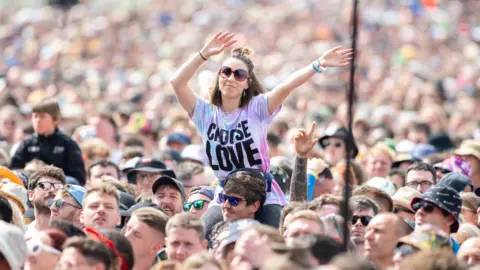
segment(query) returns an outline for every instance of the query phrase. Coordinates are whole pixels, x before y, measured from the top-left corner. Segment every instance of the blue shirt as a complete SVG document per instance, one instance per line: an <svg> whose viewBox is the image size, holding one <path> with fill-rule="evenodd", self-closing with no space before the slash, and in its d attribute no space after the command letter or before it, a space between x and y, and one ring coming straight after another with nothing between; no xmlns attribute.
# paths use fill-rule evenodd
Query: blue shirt
<svg viewBox="0 0 480 270"><path fill-rule="evenodd" d="M460 248L460 244L458 244L452 237L451 239L452 247L454 255L456 256Z"/></svg>

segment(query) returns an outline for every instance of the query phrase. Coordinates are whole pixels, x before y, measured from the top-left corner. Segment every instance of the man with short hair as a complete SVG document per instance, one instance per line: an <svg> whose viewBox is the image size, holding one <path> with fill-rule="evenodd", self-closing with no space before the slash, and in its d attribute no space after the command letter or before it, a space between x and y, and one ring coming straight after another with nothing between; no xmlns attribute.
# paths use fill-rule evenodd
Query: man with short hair
<svg viewBox="0 0 480 270"><path fill-rule="evenodd" d="M128 181L131 184L135 184L140 195L150 195L152 190L153 183L161 176L169 176L176 179L175 173L170 169L159 159L152 157L142 157L136 164L134 169L129 171L127 175Z"/></svg>
<svg viewBox="0 0 480 270"><path fill-rule="evenodd" d="M63 170L54 166L45 166L45 167L36 172L32 175L28 184L28 196L33 205L34 209L35 221L29 224L25 236L26 240L30 238L39 231L49 228L51 213L50 209L48 205L48 201L55 198L55 193L59 190L63 188L66 180Z"/></svg>
<svg viewBox="0 0 480 270"><path fill-rule="evenodd" d="M430 164L419 161L420 162L416 162L409 167L406 172L406 184L405 186L410 188L415 189L421 193L426 192L432 185L436 184L436 172L434 168Z"/></svg>
<svg viewBox="0 0 480 270"><path fill-rule="evenodd" d="M328 194L324 194L316 198L309 203L309 209L315 211L319 217L321 217L330 214L340 214L340 209L342 202L342 198L334 195Z"/></svg>
<svg viewBox="0 0 480 270"><path fill-rule="evenodd" d="M48 203L50 207L51 215L51 220L65 220L71 222L75 225L81 227L80 216L82 208L83 198L87 190L81 186L75 185L65 185L64 188L58 191L54 199L49 201Z"/></svg>
<svg viewBox="0 0 480 270"><path fill-rule="evenodd" d="M59 261L57 265L59 269L71 269L73 268L77 270L109 270L114 264L114 258L111 257L110 252L111 252L106 245L99 241L83 237L74 237L67 240L64 246L64 248Z"/></svg>
<svg viewBox="0 0 480 270"><path fill-rule="evenodd" d="M166 252L169 260L178 263L183 263L188 257L206 250L208 245L208 243L205 238L204 227L199 217L196 216L190 213L179 213L169 220L166 226Z"/></svg>
<svg viewBox="0 0 480 270"><path fill-rule="evenodd" d="M402 223L404 221L394 214L392 213L387 213L385 214L379 214L372 219L368 225L365 235L364 254L368 259L377 265L377 269L381 270L385 270L393 265L393 255L398 239L403 236L408 234L408 233Z"/></svg>
<svg viewBox="0 0 480 270"><path fill-rule="evenodd" d="M210 183L209 179L206 179L204 166L190 161L184 161L178 165L175 169L177 175L177 179L183 183L185 191L185 194L188 195L193 187L200 186L208 186Z"/></svg>
<svg viewBox="0 0 480 270"><path fill-rule="evenodd" d="M118 190L113 186L107 183L103 183L93 187L86 192L83 201L83 208L80 219L84 226L96 229L115 229L121 222L121 217L119 213L120 197Z"/></svg>
<svg viewBox="0 0 480 270"><path fill-rule="evenodd" d="M200 217L207 211L209 203L214 199L214 194L215 192L213 188L206 186L198 186L191 189L188 199L187 203L184 204L184 211L192 213Z"/></svg>
<svg viewBox="0 0 480 270"><path fill-rule="evenodd" d="M114 163L110 161L106 160L100 160L88 166L87 173L87 186L90 187L99 184L103 182L103 177L106 176L110 177L111 179L115 179L119 182L121 176L119 167Z"/></svg>
<svg viewBox="0 0 480 270"><path fill-rule="evenodd" d="M366 228L370 222L379 212L379 208L378 204L374 201L366 197L362 196L354 196L350 198L350 202L353 208L351 222L350 236L352 240L356 245L358 254L363 254L364 252L365 234Z"/></svg>
<svg viewBox="0 0 480 270"><path fill-rule="evenodd" d="M480 265L480 237L473 237L468 239L462 244L458 253L457 256L458 259L467 263L470 265Z"/></svg>
<svg viewBox="0 0 480 270"><path fill-rule="evenodd" d="M218 199L221 204L222 215L225 221L230 221L242 219L255 219L257 213L260 213L261 209L265 203L266 197L265 185L264 180L247 174L238 173L230 176L225 180L224 191L218 195Z"/></svg>
<svg viewBox="0 0 480 270"><path fill-rule="evenodd" d="M161 211L150 207L144 207L134 211L125 228L125 236L130 242L133 248L135 260L135 264L132 270L147 270L151 268L155 261L157 253L160 250L165 246L166 226L169 217Z"/></svg>
<svg viewBox="0 0 480 270"><path fill-rule="evenodd" d="M462 201L458 192L454 189L448 186L436 185L431 188L420 196L413 199L411 203L412 208L415 212L415 228L424 224L430 224L444 231L449 234L457 232L459 227L459 221L462 205ZM456 255L460 246L453 239L451 239L453 251Z"/></svg>
<svg viewBox="0 0 480 270"><path fill-rule="evenodd" d="M289 238L295 238L307 235L319 235L323 234L325 230L325 226L323 222L320 218L314 211L310 210L300 210L300 211L293 213L289 223L286 227L283 237L286 239Z"/></svg>
<svg viewBox="0 0 480 270"><path fill-rule="evenodd" d="M352 195L355 196L364 196L371 199L375 201L380 208L380 212L383 213L392 212L393 210L393 201L389 194L388 194L384 191L378 188L368 185L363 185L353 190Z"/></svg>
<svg viewBox="0 0 480 270"><path fill-rule="evenodd" d="M153 202L163 209L170 217L175 215L175 214L183 212L183 204L185 200L185 194L183 184L179 181L171 177L167 176L162 176L153 183L152 188L152 192L154 197Z"/></svg>

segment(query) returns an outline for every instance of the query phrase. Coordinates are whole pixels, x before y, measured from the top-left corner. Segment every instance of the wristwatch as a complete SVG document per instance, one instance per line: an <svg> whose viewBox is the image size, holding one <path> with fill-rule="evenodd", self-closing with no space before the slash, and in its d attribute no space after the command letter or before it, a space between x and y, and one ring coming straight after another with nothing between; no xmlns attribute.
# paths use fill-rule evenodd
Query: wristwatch
<svg viewBox="0 0 480 270"><path fill-rule="evenodd" d="M326 71L326 68L320 65L320 60L318 59L316 60L312 63L312 67L316 73L321 73Z"/></svg>

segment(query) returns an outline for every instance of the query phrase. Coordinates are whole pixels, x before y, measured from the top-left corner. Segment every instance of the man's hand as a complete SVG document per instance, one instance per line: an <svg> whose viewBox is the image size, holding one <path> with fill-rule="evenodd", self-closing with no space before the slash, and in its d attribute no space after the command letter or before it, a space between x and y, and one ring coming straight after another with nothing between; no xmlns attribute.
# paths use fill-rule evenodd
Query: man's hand
<svg viewBox="0 0 480 270"><path fill-rule="evenodd" d="M313 138L314 133L315 133L316 124L317 123L313 122L310 129L308 133L303 129L299 129L293 137L294 145L297 157L303 158L307 158L309 153L313 148L317 142L318 140L317 138Z"/></svg>

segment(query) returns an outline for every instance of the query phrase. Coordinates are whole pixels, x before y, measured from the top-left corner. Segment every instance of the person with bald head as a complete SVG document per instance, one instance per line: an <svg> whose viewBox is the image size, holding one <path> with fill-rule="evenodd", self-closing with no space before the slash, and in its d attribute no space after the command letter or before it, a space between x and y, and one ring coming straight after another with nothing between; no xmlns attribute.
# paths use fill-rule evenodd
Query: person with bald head
<svg viewBox="0 0 480 270"><path fill-rule="evenodd" d="M403 220L393 213L378 214L371 220L367 227L365 235L364 254L370 261L376 264L379 270L383 270L393 265L393 256L396 245L399 238L409 233L408 229Z"/></svg>
<svg viewBox="0 0 480 270"><path fill-rule="evenodd" d="M480 265L480 237L472 237L474 238L470 238L463 243L460 248L456 257L460 260L464 261L470 265Z"/></svg>

